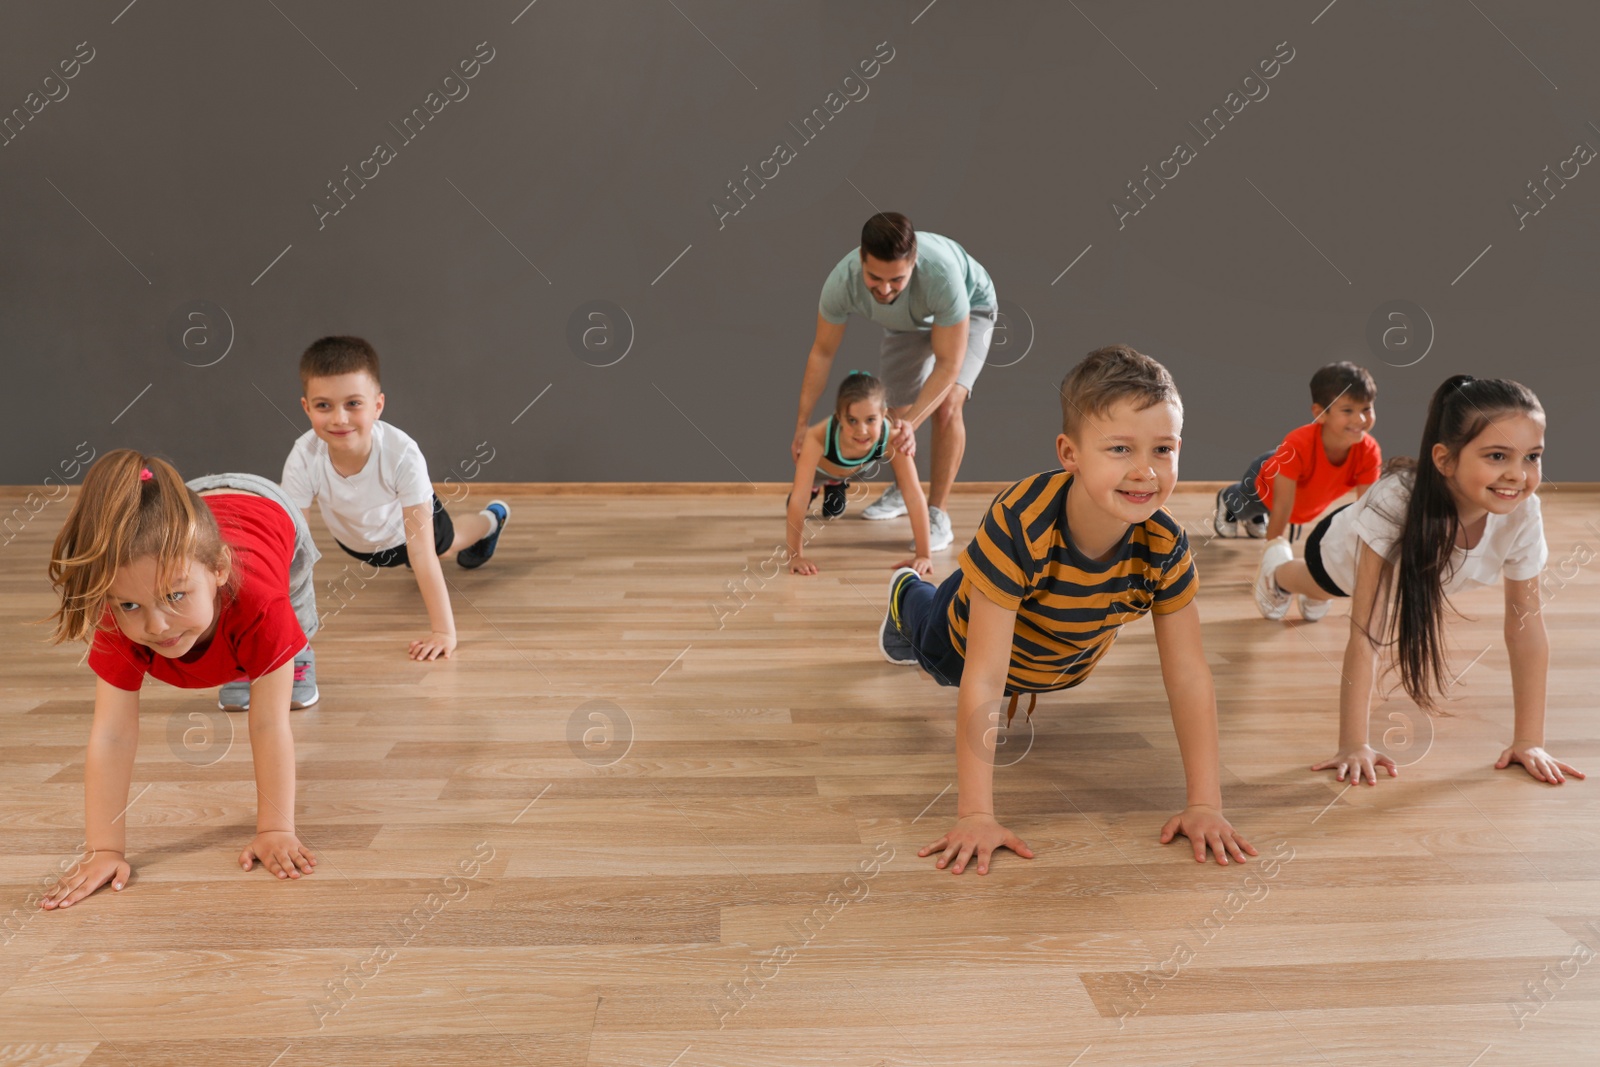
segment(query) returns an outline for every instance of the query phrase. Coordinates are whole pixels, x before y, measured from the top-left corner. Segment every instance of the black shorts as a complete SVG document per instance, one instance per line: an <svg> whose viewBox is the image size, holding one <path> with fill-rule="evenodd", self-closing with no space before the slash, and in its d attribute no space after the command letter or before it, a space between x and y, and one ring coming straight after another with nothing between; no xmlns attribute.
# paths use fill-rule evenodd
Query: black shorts
<svg viewBox="0 0 1600 1067"><path fill-rule="evenodd" d="M1310 574L1319 586L1334 597L1347 597L1351 595L1340 589L1327 572L1322 561L1320 549L1321 542L1331 523L1333 517L1351 505L1347 504L1335 510L1319 522L1306 542L1304 549L1304 561Z"/></svg>
<svg viewBox="0 0 1600 1067"><path fill-rule="evenodd" d="M396 547L373 553L356 551L336 541L347 554L359 560L381 567L390 567L409 565L408 551L405 542ZM453 523L436 493L433 498L433 530L437 555L443 556L449 551L454 539Z"/></svg>

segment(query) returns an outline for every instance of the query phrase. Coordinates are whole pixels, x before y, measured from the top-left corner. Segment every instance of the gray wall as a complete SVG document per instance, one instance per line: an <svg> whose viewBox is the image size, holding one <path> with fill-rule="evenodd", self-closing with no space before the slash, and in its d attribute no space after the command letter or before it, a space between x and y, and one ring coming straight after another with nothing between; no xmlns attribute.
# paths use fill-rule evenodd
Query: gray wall
<svg viewBox="0 0 1600 1067"><path fill-rule="evenodd" d="M993 274L1008 329L970 404L966 479L1007 480L1051 464L1058 378L1089 348L1124 340L1168 363L1187 399L1183 477L1229 478L1307 415L1306 379L1319 363L1349 357L1372 368L1380 385L1378 436L1390 454L1415 452L1427 395L1450 372L1515 376L1538 392L1549 410L1549 478L1600 480L1600 462L1581 435L1597 394L1593 343L1600 167L1566 163L1578 141L1600 148L1600 13L1592 3L1379 3L1362 0L1172 4L669 0L510 0L496 3L100 1L6 6L0 17L0 110L61 92L0 149L0 352L7 382L0 483L36 484L83 443L159 450L189 473L240 468L275 475L302 421L294 361L309 340L336 331L365 334L383 355L389 419L421 440L437 480L490 442L492 480L788 480L788 434L821 282L876 205L961 241ZM410 144L391 129L482 42L494 57ZM1191 130L1285 40L1295 56L1210 144ZM790 130L883 42L894 56L809 145ZM785 139L798 154L738 215L719 220L710 202ZM1110 202L1183 140L1197 155L1136 215L1119 219ZM319 220L312 204L383 139L397 154L337 215ZM569 341L569 320L592 301L608 301L621 362ZM1579 173L1521 225L1510 203L1547 165ZM1373 313L1393 299L1413 302L1409 349L1369 341ZM876 330L857 320L834 369L876 368ZM94 56L66 83L43 80L85 40Z"/></svg>

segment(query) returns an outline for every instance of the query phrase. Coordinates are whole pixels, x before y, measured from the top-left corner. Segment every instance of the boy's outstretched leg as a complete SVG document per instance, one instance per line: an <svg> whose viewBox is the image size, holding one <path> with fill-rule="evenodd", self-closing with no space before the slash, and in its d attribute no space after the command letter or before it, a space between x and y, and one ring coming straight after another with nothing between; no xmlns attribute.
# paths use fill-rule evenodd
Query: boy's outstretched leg
<svg viewBox="0 0 1600 1067"><path fill-rule="evenodd" d="M481 566L491 558L494 553L500 535L503 531L509 516L509 506L503 501L493 499L477 517L487 520L487 531L482 537L458 552L456 558L458 564L465 569L474 569Z"/></svg>
<svg viewBox="0 0 1600 1067"><path fill-rule="evenodd" d="M914 665L918 662L915 649L901 623L901 605L903 596L907 588L915 583L923 584L915 569L902 566L891 574L888 591L888 608L880 630L880 650L889 662L899 665Z"/></svg>

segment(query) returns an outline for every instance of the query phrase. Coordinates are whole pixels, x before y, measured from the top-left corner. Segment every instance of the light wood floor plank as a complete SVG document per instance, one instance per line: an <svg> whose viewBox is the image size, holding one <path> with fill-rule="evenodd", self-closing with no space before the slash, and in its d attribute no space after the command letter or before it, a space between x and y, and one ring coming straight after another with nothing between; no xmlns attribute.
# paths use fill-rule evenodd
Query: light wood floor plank
<svg viewBox="0 0 1600 1067"><path fill-rule="evenodd" d="M1594 1062L1600 1041L1600 777L1555 789L1491 765L1511 734L1511 692L1497 588L1464 595L1450 633L1453 664L1468 669L1443 716L1427 718L1401 698L1378 704L1375 732L1401 726L1420 738L1398 780L1352 790L1306 768L1333 750L1347 605L1315 624L1263 622L1249 596L1260 543L1211 539L1205 525L1215 487L1183 486L1171 507L1188 524L1202 577L1201 624L1218 695L1226 810L1264 854L1245 866L1195 865L1184 842L1160 846L1159 827L1185 798L1150 622L1133 623L1084 687L1046 696L1014 736L1027 755L996 773L996 805L1039 857L1000 856L988 878L949 875L916 856L954 817L954 691L882 661L875 644L890 565L903 556L910 525L837 519L812 544L822 574L794 579L768 562L781 538L781 488L709 494L495 488L517 515L490 566L467 573L446 562L462 645L453 661L410 664L402 651L426 620L409 572L364 575L316 522L324 628L316 640L322 703L295 716L300 830L323 860L315 876L285 884L235 864L255 820L252 769L242 716L197 757L173 742L215 698L152 685L144 700L128 827L134 882L56 914L29 905L81 843L84 755L93 685L79 649L47 647L34 621L51 611L44 561L63 508L33 523L0 552L0 637L11 649L0 697L0 1066L163 1064L525 1064L595 1067L1225 1064L1455 1067ZM1586 565L1551 592L1550 748L1600 776L1600 567ZM1544 498L1552 565L1595 543L1600 491L1567 487ZM960 549L998 487L968 487L950 502ZM473 855L484 857L474 878L445 880ZM605 745L583 746L598 721Z"/></svg>

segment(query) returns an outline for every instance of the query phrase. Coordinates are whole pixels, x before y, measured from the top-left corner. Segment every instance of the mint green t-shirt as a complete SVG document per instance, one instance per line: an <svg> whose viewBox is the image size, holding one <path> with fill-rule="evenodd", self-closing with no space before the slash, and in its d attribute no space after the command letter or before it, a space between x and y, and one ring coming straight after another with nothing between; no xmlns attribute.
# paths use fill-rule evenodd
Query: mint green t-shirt
<svg viewBox="0 0 1600 1067"><path fill-rule="evenodd" d="M995 308L996 300L992 282L986 270L955 241L931 232L917 231L917 256L910 281L891 304L880 304L873 298L864 281L859 247L850 251L830 273L823 286L819 306L820 317L833 324L844 324L852 313L865 317L892 331L930 330L933 325L951 326L969 318L973 307Z"/></svg>

